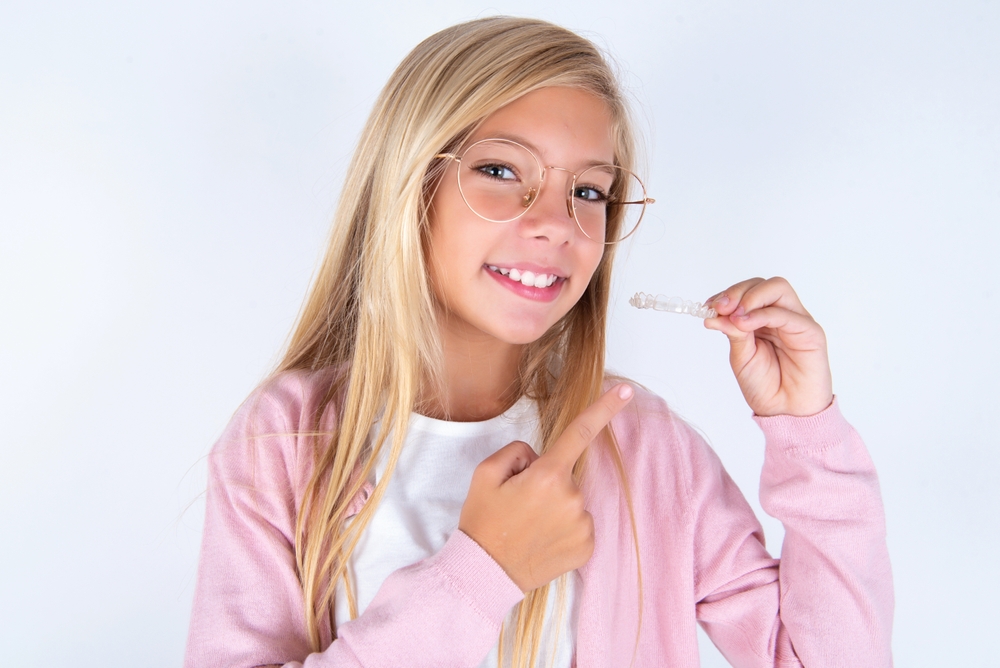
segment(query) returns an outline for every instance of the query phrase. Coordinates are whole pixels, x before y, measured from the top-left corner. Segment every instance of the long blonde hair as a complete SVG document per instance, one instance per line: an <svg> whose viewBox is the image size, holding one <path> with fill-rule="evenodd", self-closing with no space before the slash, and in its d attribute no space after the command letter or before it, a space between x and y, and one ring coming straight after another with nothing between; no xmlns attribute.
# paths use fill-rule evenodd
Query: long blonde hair
<svg viewBox="0 0 1000 668"><path fill-rule="evenodd" d="M347 563L383 495L397 461L422 383L440 382L441 352L424 248L428 201L446 165L434 156L459 146L482 120L501 107L534 90L549 86L567 86L588 91L605 101L612 118L618 165L632 169L636 146L626 104L609 65L591 42L565 29L539 20L495 16L450 27L424 40L400 64L380 94L358 143L334 220L328 250L277 371L336 369L322 404L336 411L336 429L317 445L313 472L297 520L295 554L305 600L306 625L314 651L320 651L324 635L335 636L333 613L336 587L344 586L352 619L357 609ZM519 367L520 390L538 403L543 451L602 391L607 307L614 246L609 246L580 301L540 339L527 346ZM512 662L518 668L536 664L548 586L528 593L518 610ZM387 471L350 525L345 522L349 504L369 477L380 452L388 446ZM632 504L618 448L609 430L605 431L632 515ZM377 418L382 427L371 443L369 435ZM583 458L573 470L578 479L583 475Z"/></svg>

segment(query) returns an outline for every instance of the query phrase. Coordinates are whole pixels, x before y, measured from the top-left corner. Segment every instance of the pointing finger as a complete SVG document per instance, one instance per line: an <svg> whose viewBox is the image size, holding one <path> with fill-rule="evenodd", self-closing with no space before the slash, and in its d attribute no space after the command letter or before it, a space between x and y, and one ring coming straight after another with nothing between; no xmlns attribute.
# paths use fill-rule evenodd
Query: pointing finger
<svg viewBox="0 0 1000 668"><path fill-rule="evenodd" d="M567 470L571 469L587 447L602 430L632 398L633 390L628 384L622 383L612 388L582 412L571 422L563 433L539 459L552 463Z"/></svg>

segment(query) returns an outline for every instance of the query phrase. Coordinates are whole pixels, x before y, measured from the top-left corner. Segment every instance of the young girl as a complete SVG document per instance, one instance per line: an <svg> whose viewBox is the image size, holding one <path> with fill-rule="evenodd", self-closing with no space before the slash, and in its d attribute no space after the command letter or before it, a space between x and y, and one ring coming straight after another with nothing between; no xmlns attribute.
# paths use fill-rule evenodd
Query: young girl
<svg viewBox="0 0 1000 668"><path fill-rule="evenodd" d="M656 396L606 375L604 367L606 316L614 250L634 230L649 199L633 167L635 145L626 107L611 71L591 42L546 22L496 17L451 27L423 41L398 67L375 105L351 165L323 265L280 367L243 405L212 452L202 553L187 651L186 666L698 666L697 623L735 666L888 666L893 599L878 482L865 448L834 403L823 332L783 279L743 281L709 299L719 315L705 323L729 337L734 375L767 438L760 500L787 528L780 564L765 551L758 521L710 448Z"/></svg>

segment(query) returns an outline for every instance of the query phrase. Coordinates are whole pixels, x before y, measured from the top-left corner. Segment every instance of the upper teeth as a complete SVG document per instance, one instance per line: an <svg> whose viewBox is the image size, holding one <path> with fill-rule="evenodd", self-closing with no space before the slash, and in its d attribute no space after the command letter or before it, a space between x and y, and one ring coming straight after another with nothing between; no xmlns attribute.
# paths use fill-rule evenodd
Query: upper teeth
<svg viewBox="0 0 1000 668"><path fill-rule="evenodd" d="M511 269L491 265L487 265L490 270L501 274L507 276L512 280L521 282L525 286L541 288L549 287L557 280L558 276L546 274L536 274L530 271L521 271L515 268Z"/></svg>

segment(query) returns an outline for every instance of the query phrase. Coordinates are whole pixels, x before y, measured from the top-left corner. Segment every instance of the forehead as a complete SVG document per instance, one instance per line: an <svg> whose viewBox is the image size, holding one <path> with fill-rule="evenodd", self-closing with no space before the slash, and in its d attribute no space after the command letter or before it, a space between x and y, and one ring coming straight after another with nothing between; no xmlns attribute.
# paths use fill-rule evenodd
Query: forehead
<svg viewBox="0 0 1000 668"><path fill-rule="evenodd" d="M520 141L533 150L544 163L566 167L587 163L614 163L615 147L612 118L607 105L602 99L587 91L565 87L547 87L529 93L501 108L486 118L469 139L469 143L491 137L511 138Z"/></svg>

